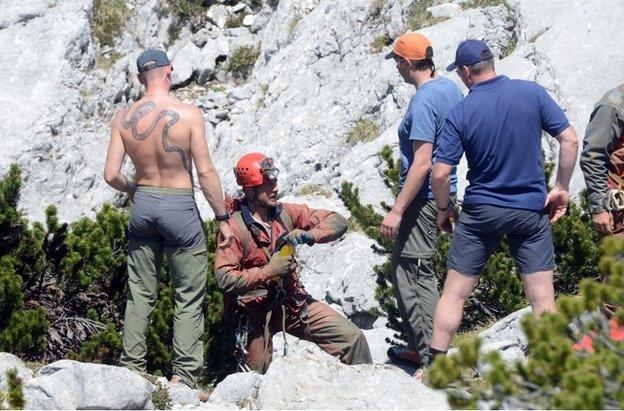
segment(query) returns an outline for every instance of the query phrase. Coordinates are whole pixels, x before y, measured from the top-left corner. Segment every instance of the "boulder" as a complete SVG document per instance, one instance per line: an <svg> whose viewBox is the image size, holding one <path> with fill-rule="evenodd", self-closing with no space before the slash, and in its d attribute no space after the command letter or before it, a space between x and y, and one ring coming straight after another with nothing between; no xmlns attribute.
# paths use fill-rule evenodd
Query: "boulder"
<svg viewBox="0 0 624 411"><path fill-rule="evenodd" d="M505 361L510 363L516 360L523 360L525 356L527 345L527 340L521 328L521 318L532 313L531 307L526 307L507 316L497 322L479 335L482 340L481 352L486 352L496 350L500 352L502 357Z"/></svg>
<svg viewBox="0 0 624 411"><path fill-rule="evenodd" d="M259 387L263 380L263 376L257 373L252 372L248 373L236 373L228 376L221 382L217 386L210 396L209 403L218 404L236 404L240 408L244 408L256 398Z"/></svg>
<svg viewBox="0 0 624 411"><path fill-rule="evenodd" d="M8 389L7 381L7 377L6 373L10 370L14 369L17 373L17 377L23 382L27 382L33 378L33 374L31 370L25 366L23 362L17 357L9 353L2 352L0 355L0 391Z"/></svg>
<svg viewBox="0 0 624 411"><path fill-rule="evenodd" d="M262 379L256 398L252 403L252 408L265 409L318 409L322 408L343 409L448 409L448 405L444 394L429 388L418 382L410 375L395 367L374 364L350 366L335 362L325 362L311 355L301 357L292 356L275 359Z"/></svg>
<svg viewBox="0 0 624 411"><path fill-rule="evenodd" d="M154 386L144 378L137 374L124 368L107 365L84 363L68 360L61 360L45 366L39 371L38 376L25 383L23 389L26 402L26 408L31 409L148 409L152 407L151 396Z"/></svg>
<svg viewBox="0 0 624 411"><path fill-rule="evenodd" d="M433 17L440 18L451 18L457 15L463 11L460 5L456 3L445 3L437 5L427 8L427 11L431 13Z"/></svg>
<svg viewBox="0 0 624 411"><path fill-rule="evenodd" d="M185 84L189 82L196 71L202 60L202 54L200 49L192 42L188 42L185 46L180 49L172 58L171 62L174 69L172 76L173 85L177 86Z"/></svg>

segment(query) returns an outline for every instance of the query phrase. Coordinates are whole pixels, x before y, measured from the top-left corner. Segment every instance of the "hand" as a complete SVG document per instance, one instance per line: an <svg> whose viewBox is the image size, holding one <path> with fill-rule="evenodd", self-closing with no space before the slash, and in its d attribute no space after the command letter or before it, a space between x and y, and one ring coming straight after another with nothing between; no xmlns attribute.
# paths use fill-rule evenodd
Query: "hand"
<svg viewBox="0 0 624 411"><path fill-rule="evenodd" d="M381 236L386 239L392 239L396 237L398 233L398 230L402 220L402 215L397 214L393 208L386 216L382 222L380 229Z"/></svg>
<svg viewBox="0 0 624 411"><path fill-rule="evenodd" d="M232 243L233 239L233 232L231 228L227 222L223 221L219 223L219 239L218 248L226 248Z"/></svg>
<svg viewBox="0 0 624 411"><path fill-rule="evenodd" d="M544 207L544 208L548 209L550 222L553 223L560 219L565 214L567 209L567 205L569 201L569 195L568 190L560 186L556 185L549 193L548 193Z"/></svg>
<svg viewBox="0 0 624 411"><path fill-rule="evenodd" d="M295 262L293 255L282 256L277 253L275 253L271 258L267 266L267 269L271 277L279 277L287 274L292 271L292 267Z"/></svg>
<svg viewBox="0 0 624 411"><path fill-rule="evenodd" d="M602 234L612 234L614 227L614 223L613 218L611 212L605 211L600 213L592 215L592 220L595 227L598 232Z"/></svg>
<svg viewBox="0 0 624 411"><path fill-rule="evenodd" d="M453 230L453 226L452 222L456 220L456 216L455 211L453 207L449 207L447 210L443 211L438 210L436 220L437 225L440 231L445 233L452 234Z"/></svg>
<svg viewBox="0 0 624 411"><path fill-rule="evenodd" d="M299 229L294 229L287 234L286 239L287 242L292 245L298 245L305 244L312 245L314 242L314 238L312 234L308 231L303 230Z"/></svg>

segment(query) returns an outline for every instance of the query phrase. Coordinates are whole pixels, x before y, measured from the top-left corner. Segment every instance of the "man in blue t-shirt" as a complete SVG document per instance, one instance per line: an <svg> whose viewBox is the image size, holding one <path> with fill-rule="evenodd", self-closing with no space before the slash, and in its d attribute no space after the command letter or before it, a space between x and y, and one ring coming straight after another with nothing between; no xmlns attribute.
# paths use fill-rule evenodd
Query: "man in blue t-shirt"
<svg viewBox="0 0 624 411"><path fill-rule="evenodd" d="M435 312L433 333L430 349L430 356L446 352L461 320L464 304L477 283L480 272L504 235L506 235L522 279L525 293L536 315L555 310L553 280L554 252L550 225L565 214L569 198L568 187L576 160L578 140L564 113L542 86L530 81L512 80L495 72L493 56L485 43L475 40L466 40L458 46L455 62L448 67L448 71L455 70L470 91L469 95L449 112L441 135L438 140L438 150L432 174L432 187L438 209L437 221L439 228L454 233L447 260L448 271L443 291ZM453 231L451 223L455 211L449 197L452 171L464 153L467 159L469 185L465 193L462 212ZM554 137L560 144L559 161L555 186L548 194L542 160L541 143L542 129Z"/></svg>
<svg viewBox="0 0 624 411"><path fill-rule="evenodd" d="M413 97L398 130L401 159L400 192L392 209L383 220L381 227L382 236L395 239L392 261L392 278L399 310L406 334L409 338L407 350L392 346L388 351L388 355L393 361L415 366L422 365L422 356L427 352L432 333L434 308L439 298L433 260L436 253L437 230L436 225L436 210L430 186L430 173L432 161L436 156L437 148L436 140L442 130L447 112L463 98L462 93L455 83L445 78L436 76L431 44L426 37L418 33L406 33L397 39L391 52L385 57L395 59L397 71L407 83L414 85L417 91ZM451 191L455 192L455 171Z"/></svg>

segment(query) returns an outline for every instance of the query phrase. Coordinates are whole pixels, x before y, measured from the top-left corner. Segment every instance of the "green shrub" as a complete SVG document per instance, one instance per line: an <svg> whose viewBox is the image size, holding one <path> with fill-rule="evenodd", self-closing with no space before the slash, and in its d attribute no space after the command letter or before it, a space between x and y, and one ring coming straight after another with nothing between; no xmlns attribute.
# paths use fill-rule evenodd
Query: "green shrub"
<svg viewBox="0 0 624 411"><path fill-rule="evenodd" d="M32 359L39 358L44 351L47 343L46 339L49 323L46 319L44 309L40 307L35 309L21 310L13 313L9 320L7 326L0 331L0 350L12 353L28 359Z"/></svg>
<svg viewBox="0 0 624 411"><path fill-rule="evenodd" d="M224 27L227 28L234 28L241 27L245 16L244 13L233 13L229 15L228 14Z"/></svg>
<svg viewBox="0 0 624 411"><path fill-rule="evenodd" d="M386 5L387 0L373 0L371 6L371 13L373 17L377 17L380 16L383 10Z"/></svg>
<svg viewBox="0 0 624 411"><path fill-rule="evenodd" d="M426 9L434 5L434 0L415 0L408 9L408 13L406 17L406 26L407 30L415 31L440 23L448 18L435 17Z"/></svg>
<svg viewBox="0 0 624 411"><path fill-rule="evenodd" d="M289 21L287 29L287 41L290 42L293 36L295 30L299 24L301 20L301 18L297 16L295 16Z"/></svg>
<svg viewBox="0 0 624 411"><path fill-rule="evenodd" d="M68 250L67 255L63 260L63 274L61 280L65 288L73 290L87 291L95 289L102 290L111 298L117 300L126 296L122 293L126 275L126 237L125 233L129 217L127 212L105 204L94 220L84 217L70 225L69 233L66 240Z"/></svg>
<svg viewBox="0 0 624 411"><path fill-rule="evenodd" d="M4 329L12 316L12 315L22 307L24 296L22 292L22 287L23 283L22 278L15 273L11 259L6 256L0 259L0 329Z"/></svg>
<svg viewBox="0 0 624 411"><path fill-rule="evenodd" d="M231 73L236 77L239 77L243 79L247 79L251 73L251 72L256 61L259 56L260 52L258 48L253 46L239 46L232 54L229 58L227 65L227 71Z"/></svg>
<svg viewBox="0 0 624 411"><path fill-rule="evenodd" d="M579 297L561 297L558 302L558 313L544 315L539 318L529 315L522 319L521 324L528 341L528 356L526 361L517 361L513 364L506 364L497 351L483 355L479 353L480 340L475 339L460 346L458 354L436 358L428 376L435 388L451 388L448 392L449 402L455 408L475 408L482 400L494 408L535 409L624 409L624 340L617 341L611 338L611 326L605 316L598 308L602 302L610 302L620 307L624 306L624 265L621 258L624 253L624 240L608 237L604 242L604 255L599 268L608 274L607 284L600 284L590 279L581 280ZM469 374L478 364L487 365L483 378L485 386L477 390L471 389ZM580 341L585 335L592 335L592 351L573 348L573 344ZM624 309L620 308L616 314L619 324L624 325Z"/></svg>
<svg viewBox="0 0 624 411"><path fill-rule="evenodd" d="M157 388L152 393L151 399L155 409L160 410L168 410L172 408L172 401L170 397L167 389Z"/></svg>
<svg viewBox="0 0 624 411"><path fill-rule="evenodd" d="M123 348L123 341L120 333L116 328L114 324L109 323L104 330L89 337L82 345L79 354L71 356L76 360L86 362L109 364L113 365L118 363L119 357Z"/></svg>
<svg viewBox="0 0 624 411"><path fill-rule="evenodd" d="M22 388L22 382L17 375L17 371L15 369L11 369L6 372L7 392L0 390L0 410L3 410L5 402L9 404L7 409L15 410L13 409L23 409L25 405L25 401Z"/></svg>
<svg viewBox="0 0 624 411"><path fill-rule="evenodd" d="M392 39L387 35L389 34L384 34L375 38L373 42L371 44L371 51L374 53L378 53L382 51L384 47L388 46L392 44Z"/></svg>
<svg viewBox="0 0 624 411"><path fill-rule="evenodd" d="M204 2L195 0L163 0L162 4L164 13L175 18L182 24L189 24L193 31L197 30L203 26L206 20L206 8L203 6ZM179 27L174 23L171 27L178 27L179 31Z"/></svg>
<svg viewBox="0 0 624 411"><path fill-rule="evenodd" d="M464 9L476 8L491 7L502 5L504 6L508 6L507 0L470 0L465 2L461 3L461 7Z"/></svg>
<svg viewBox="0 0 624 411"><path fill-rule="evenodd" d="M379 137L380 133L379 127L377 123L373 121L368 119L363 118L358 120L351 130L347 133L346 138L346 142L352 146L358 142L369 142L374 140Z"/></svg>
<svg viewBox="0 0 624 411"><path fill-rule="evenodd" d="M101 46L113 46L114 39L120 35L129 16L130 12L124 0L94 0L91 11L90 22L92 33L98 40Z"/></svg>

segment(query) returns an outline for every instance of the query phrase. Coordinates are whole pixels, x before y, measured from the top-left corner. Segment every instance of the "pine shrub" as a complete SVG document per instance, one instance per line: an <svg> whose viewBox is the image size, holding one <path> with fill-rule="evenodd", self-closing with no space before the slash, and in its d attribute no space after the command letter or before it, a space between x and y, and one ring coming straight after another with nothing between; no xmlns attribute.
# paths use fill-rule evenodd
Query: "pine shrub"
<svg viewBox="0 0 624 411"><path fill-rule="evenodd" d="M7 409L13 410L18 409L23 409L25 405L25 401L22 388L22 382L17 375L17 371L15 369L11 369L6 372L7 391L0 390L0 410ZM5 408L7 404L9 406Z"/></svg>
<svg viewBox="0 0 624 411"><path fill-rule="evenodd" d="M21 184L20 169L16 166L11 166L6 176L0 180L0 280L0 349L34 360L50 360L70 357L85 361L117 364L122 347L122 324L127 294L127 248L126 229L129 217L128 210L106 205L91 219L85 217L69 225L59 223L56 207L47 207L45 224L28 222L17 209ZM159 297L149 325L148 335L147 372L169 376L171 372L174 291L165 260L159 278ZM229 359L223 346L222 316L223 312L223 298L216 286L214 276L206 274L207 294L204 308L206 334L202 337L209 366L202 383L209 383L226 376L221 372ZM217 228L215 220L204 223L208 253L208 268L213 267Z"/></svg>
<svg viewBox="0 0 624 411"><path fill-rule="evenodd" d="M474 408L485 405L495 408L533 409L624 409L624 339L617 338L607 317L599 309L601 302L610 302L619 307L614 320L624 327L624 271L624 240L610 237L603 242L604 256L601 261L599 269L608 274L606 282L602 284L588 278L581 281L579 297L567 296L561 297L558 302L558 313L544 315L539 318L529 315L522 319L521 324L528 341L528 356L526 361L516 361L512 364L505 363L497 351L483 354L479 352L480 342L478 338L461 345L457 354L436 358L428 376L435 388L447 388L449 401L454 408ZM477 390L471 388L469 377L478 364L485 370L483 377L485 386ZM574 344L591 337L591 349L584 349Z"/></svg>

